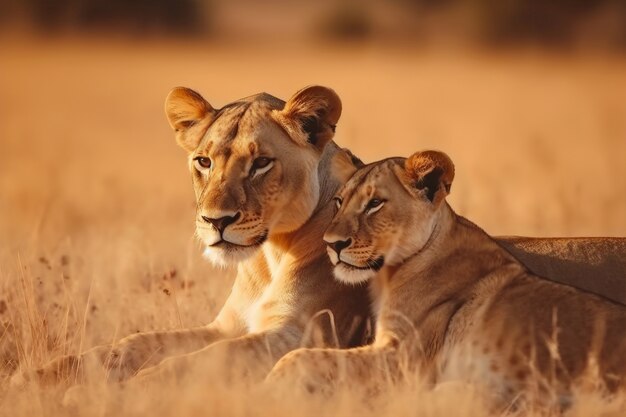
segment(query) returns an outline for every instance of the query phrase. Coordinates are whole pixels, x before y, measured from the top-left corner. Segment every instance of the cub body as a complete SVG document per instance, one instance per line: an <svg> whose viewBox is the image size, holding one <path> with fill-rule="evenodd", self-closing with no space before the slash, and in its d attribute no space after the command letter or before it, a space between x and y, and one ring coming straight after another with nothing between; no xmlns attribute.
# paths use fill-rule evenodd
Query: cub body
<svg viewBox="0 0 626 417"><path fill-rule="evenodd" d="M428 151L415 154L409 158L393 158L365 166L357 171L336 197L337 212L324 237L338 280L355 285L370 282L377 324L374 345L345 351L303 350L292 352L279 362L270 376L272 380L301 377L311 386L336 380L341 376L366 381L367 389L379 390L390 380L397 381L418 373L432 383L459 379L482 384L499 399L511 400L521 394L554 394L561 399L575 386L599 385L611 391L624 384L626 373L626 307L595 295L536 276L477 226L454 213L445 200L451 188L454 172L452 161L444 153Z"/></svg>

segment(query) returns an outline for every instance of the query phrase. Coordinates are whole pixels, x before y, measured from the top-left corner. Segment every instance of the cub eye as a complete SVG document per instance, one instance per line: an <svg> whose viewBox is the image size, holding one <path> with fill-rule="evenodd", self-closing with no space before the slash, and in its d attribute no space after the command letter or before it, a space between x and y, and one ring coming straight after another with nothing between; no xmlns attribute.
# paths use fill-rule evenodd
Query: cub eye
<svg viewBox="0 0 626 417"><path fill-rule="evenodd" d="M268 166L272 161L272 159L265 157L259 157L254 160L252 167L253 170L256 170L264 168Z"/></svg>
<svg viewBox="0 0 626 417"><path fill-rule="evenodd" d="M338 210L341 206L343 202L342 198L337 196L338 197L334 197L335 204Z"/></svg>
<svg viewBox="0 0 626 417"><path fill-rule="evenodd" d="M210 169L212 164L212 163L211 159L207 157L203 157L199 156L199 157L194 158L195 164L197 169L201 171L202 170Z"/></svg>
<svg viewBox="0 0 626 417"><path fill-rule="evenodd" d="M365 210L367 214L370 214L375 212L379 210L384 205L385 201L385 200L378 199L374 198L376 199L371 199L367 204Z"/></svg>

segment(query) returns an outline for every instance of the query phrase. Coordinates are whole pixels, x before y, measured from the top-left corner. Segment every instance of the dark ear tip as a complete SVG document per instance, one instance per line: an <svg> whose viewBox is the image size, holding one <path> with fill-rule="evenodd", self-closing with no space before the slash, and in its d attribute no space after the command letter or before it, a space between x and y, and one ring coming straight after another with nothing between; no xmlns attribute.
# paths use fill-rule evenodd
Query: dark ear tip
<svg viewBox="0 0 626 417"><path fill-rule="evenodd" d="M436 151L423 151L414 154L405 160L405 169L406 173L415 187L420 190L426 190L426 196L430 201L434 201L437 191L444 187L446 194L449 194L455 173L454 165L449 156L442 152Z"/></svg>
<svg viewBox="0 0 626 417"><path fill-rule="evenodd" d="M337 123L340 117L342 107L340 98L335 91L327 87L316 85L312 85L304 88L298 91L287 101L283 110L281 110L279 118L291 128L294 134L320 149L332 138L335 132Z"/></svg>
<svg viewBox="0 0 626 417"><path fill-rule="evenodd" d="M322 99L326 107L324 116L329 125L334 127L338 121L342 113L342 103L338 94L331 88L318 85L312 85L303 88L294 94L294 95L290 100L305 98L305 101L312 99L314 100Z"/></svg>
<svg viewBox="0 0 626 417"><path fill-rule="evenodd" d="M405 168L408 174L413 177L416 178L421 176L437 167L441 169L442 173L442 181L446 184L451 184L453 181L455 173L455 168L454 164L449 156L443 152L428 150L415 153L405 160Z"/></svg>
<svg viewBox="0 0 626 417"><path fill-rule="evenodd" d="M292 99L296 97L304 96L313 97L322 97L331 98L335 101L340 101L339 97L336 92L332 89L328 87L317 85L311 85L303 88L299 90L293 95Z"/></svg>
<svg viewBox="0 0 626 417"><path fill-rule="evenodd" d="M337 94L332 88L324 86L318 85L310 85L303 88L296 93L296 94L300 94L306 92L310 94L328 95L332 95L336 97L336 98L340 98Z"/></svg>

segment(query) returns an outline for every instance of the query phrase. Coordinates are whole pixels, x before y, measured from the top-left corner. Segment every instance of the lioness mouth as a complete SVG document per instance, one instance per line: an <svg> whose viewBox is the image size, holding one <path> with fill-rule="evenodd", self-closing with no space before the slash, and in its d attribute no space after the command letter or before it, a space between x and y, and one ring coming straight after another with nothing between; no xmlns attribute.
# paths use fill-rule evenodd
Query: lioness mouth
<svg viewBox="0 0 626 417"><path fill-rule="evenodd" d="M339 261L339 264L343 264L346 267L356 270L370 270L379 271L384 264L384 258L385 257L381 256L375 259L367 261L365 266L357 266L346 262L342 260Z"/></svg>
<svg viewBox="0 0 626 417"><path fill-rule="evenodd" d="M266 230L262 235L256 237L253 243L249 245L245 245L239 244L222 239L208 246L213 247L226 247L249 248L254 247L260 245L266 241L268 237L268 233Z"/></svg>

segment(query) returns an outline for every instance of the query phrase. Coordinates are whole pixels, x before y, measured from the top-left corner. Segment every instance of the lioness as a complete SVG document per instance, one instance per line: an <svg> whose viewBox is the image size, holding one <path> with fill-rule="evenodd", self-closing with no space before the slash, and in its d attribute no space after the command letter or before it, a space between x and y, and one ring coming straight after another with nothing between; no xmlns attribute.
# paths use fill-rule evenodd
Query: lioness
<svg viewBox="0 0 626 417"><path fill-rule="evenodd" d="M626 307L586 292L543 279L533 274L477 226L454 212L446 201L454 175L454 165L448 156L438 151L417 152L409 158L392 158L368 165L358 170L336 197L337 213L324 236L337 280L353 285L370 282L377 323L374 345L347 350L302 349L292 352L279 361L269 377L271 381L296 379L310 387L322 387L331 382L354 386L341 380L341 376L371 385L399 378L401 371L418 369L435 382L453 378L471 379L486 384L491 392L508 399L531 388L564 395L577 383L590 380L585 376L597 376L604 387L612 390L626 382Z"/></svg>
<svg viewBox="0 0 626 417"><path fill-rule="evenodd" d="M165 101L166 113L179 145L188 152L189 167L197 202L196 235L206 245L205 256L217 265L237 265L237 275L232 291L215 320L206 326L191 329L142 333L129 336L113 346L101 346L79 357L72 355L57 360L30 375L42 381L57 381L71 376L77 368L96 371L105 367L109 380L123 380L172 356L198 351L189 356L180 356L165 360L157 370L184 369L191 360L196 368L202 358L220 358L213 361L233 365L236 361L251 379L264 376L282 355L303 345L349 347L363 344L366 338L370 311L366 286L345 285L334 280L322 237L335 211L331 200L337 190L356 169L352 154L338 147L332 140L342 107L339 96L328 88L313 85L298 92L286 102L264 93L238 100L216 110L195 91L183 87L173 89Z"/></svg>

